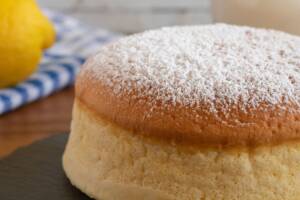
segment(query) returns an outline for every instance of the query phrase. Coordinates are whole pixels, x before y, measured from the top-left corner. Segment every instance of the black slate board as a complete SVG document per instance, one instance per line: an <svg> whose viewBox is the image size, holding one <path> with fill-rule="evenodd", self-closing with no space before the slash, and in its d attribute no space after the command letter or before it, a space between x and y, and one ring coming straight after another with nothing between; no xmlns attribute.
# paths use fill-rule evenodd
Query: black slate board
<svg viewBox="0 0 300 200"><path fill-rule="evenodd" d="M87 200L90 199L70 184L62 169L61 158L67 139L67 134L62 134L39 142L27 147L18 150L10 156L0 161L0 200Z"/></svg>

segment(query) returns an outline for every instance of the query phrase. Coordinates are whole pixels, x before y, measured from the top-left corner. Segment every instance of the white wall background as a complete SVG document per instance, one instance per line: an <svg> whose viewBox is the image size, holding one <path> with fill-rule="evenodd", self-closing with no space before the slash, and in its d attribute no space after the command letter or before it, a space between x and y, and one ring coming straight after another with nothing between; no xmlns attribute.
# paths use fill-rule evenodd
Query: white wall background
<svg viewBox="0 0 300 200"><path fill-rule="evenodd" d="M138 32L147 29L170 25L197 24L207 23L211 22L210 9L210 0L38 0L38 2L41 6L56 10L75 17L91 25L104 27L116 31L127 33Z"/></svg>

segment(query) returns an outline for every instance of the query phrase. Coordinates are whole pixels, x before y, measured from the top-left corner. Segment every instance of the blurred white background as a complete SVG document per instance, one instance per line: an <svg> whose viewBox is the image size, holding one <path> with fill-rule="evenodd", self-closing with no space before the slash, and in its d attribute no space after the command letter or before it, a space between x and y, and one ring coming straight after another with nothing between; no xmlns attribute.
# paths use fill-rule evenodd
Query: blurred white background
<svg viewBox="0 0 300 200"><path fill-rule="evenodd" d="M129 33L141 31L147 29L170 25L195 24L211 23L210 0L38 0L38 3L43 7L59 11L77 18L91 25L104 27L111 30Z"/></svg>

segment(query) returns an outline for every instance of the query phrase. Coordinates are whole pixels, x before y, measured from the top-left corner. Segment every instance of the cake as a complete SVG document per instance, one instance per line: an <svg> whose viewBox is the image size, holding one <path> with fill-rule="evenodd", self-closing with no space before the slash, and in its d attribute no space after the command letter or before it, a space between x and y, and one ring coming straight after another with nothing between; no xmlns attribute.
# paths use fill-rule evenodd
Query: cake
<svg viewBox="0 0 300 200"><path fill-rule="evenodd" d="M91 197L100 200L300 200L300 42L300 38L283 32L222 24L197 26L169 27L128 36L102 47L100 51L86 61L76 81L76 92L70 136L63 157L63 167L72 184Z"/></svg>

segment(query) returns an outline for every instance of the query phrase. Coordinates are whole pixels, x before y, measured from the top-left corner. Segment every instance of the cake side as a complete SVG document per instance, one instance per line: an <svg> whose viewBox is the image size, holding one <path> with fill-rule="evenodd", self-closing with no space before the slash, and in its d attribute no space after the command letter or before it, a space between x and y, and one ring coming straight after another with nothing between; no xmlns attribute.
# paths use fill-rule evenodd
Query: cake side
<svg viewBox="0 0 300 200"><path fill-rule="evenodd" d="M209 199L213 200L226 199L261 200L265 199L272 200L297 200L300 194L300 142L283 142L278 145L268 145L257 147L236 147L232 148L191 146L156 140L125 130L114 123L102 118L77 100L74 106L72 129L69 141L63 158L65 170L72 183L94 198L106 200L117 199L122 195L124 200L144 199L179 200Z"/></svg>

